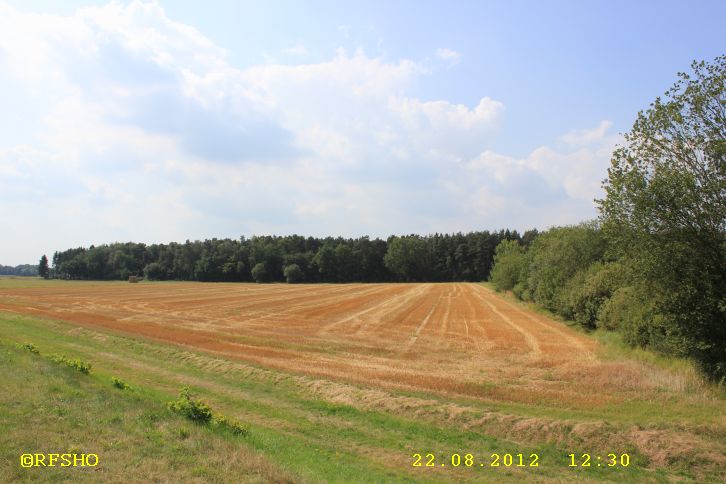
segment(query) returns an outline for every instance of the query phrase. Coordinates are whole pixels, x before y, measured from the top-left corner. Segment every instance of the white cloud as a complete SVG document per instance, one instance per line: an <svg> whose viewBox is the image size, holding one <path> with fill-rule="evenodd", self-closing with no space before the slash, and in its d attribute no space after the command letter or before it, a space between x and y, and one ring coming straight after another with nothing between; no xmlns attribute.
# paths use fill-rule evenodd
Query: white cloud
<svg viewBox="0 0 726 484"><path fill-rule="evenodd" d="M497 120L504 107L502 103L487 97L481 99L478 105L472 110L462 104L454 105L446 101L436 101L424 102L420 100L407 98L393 99L392 106L408 124L414 125L417 129L425 125L430 126L435 129L451 128L468 131L479 126L490 126Z"/></svg>
<svg viewBox="0 0 726 484"><path fill-rule="evenodd" d="M436 57L442 60L447 61L452 65L458 64L461 60L462 54L454 50L446 48L438 48L435 52Z"/></svg>
<svg viewBox="0 0 726 484"><path fill-rule="evenodd" d="M308 54L308 50L302 43L298 43L293 46L282 50L283 53L294 56L304 56Z"/></svg>
<svg viewBox="0 0 726 484"><path fill-rule="evenodd" d="M586 136L579 135L574 152L571 146L560 150L547 146L541 146L534 150L525 158L518 159L489 151L484 151L466 166L474 178L478 174L487 174L513 198L562 197L573 202L572 206L579 205L591 211L589 217L593 216L591 201L602 196L601 181L604 178L611 154L616 144L621 141L619 136L606 134L610 123L604 120L597 129L575 131L579 133L586 133ZM597 131L597 136L589 135Z"/></svg>
<svg viewBox="0 0 726 484"><path fill-rule="evenodd" d="M13 230L0 243L3 264L35 261L41 253L74 246L122 240L163 241L257 233L288 233L357 235L466 230L502 227L524 227L576 221L593 215L591 200L604 173L612 141L607 124L563 135L564 149L541 147L521 160L489 149L506 109L502 103L484 95L475 106L410 96L415 80L430 73L415 60L368 57L364 51L338 51L328 61L294 65L272 64L239 69L229 65L225 52L193 28L169 19L159 4L135 2L125 6L116 3L80 10L70 17L26 14L0 3L0 78L13 77L23 89L14 96L41 96L46 107L36 145L0 145L0 214ZM460 60L460 53L441 48L437 55L450 62Z"/></svg>
<svg viewBox="0 0 726 484"><path fill-rule="evenodd" d="M608 131L612 126L611 122L607 120L603 120L596 128L588 129L573 130L560 137L561 141L569 145L580 146L591 144L602 140L606 135Z"/></svg>

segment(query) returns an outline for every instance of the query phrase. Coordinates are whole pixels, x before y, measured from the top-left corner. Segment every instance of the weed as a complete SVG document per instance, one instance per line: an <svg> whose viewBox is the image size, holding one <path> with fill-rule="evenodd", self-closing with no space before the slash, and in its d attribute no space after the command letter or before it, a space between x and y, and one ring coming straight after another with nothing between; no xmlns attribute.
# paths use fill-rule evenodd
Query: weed
<svg viewBox="0 0 726 484"><path fill-rule="evenodd" d="M91 364L80 359L70 359L63 355L51 355L51 360L57 363L63 364L80 372L86 374L90 374Z"/></svg>
<svg viewBox="0 0 726 484"><path fill-rule="evenodd" d="M237 420L223 415L216 415L213 420L214 424L219 427L228 430L235 435L245 436L249 435L249 430L247 427Z"/></svg>
<svg viewBox="0 0 726 484"><path fill-rule="evenodd" d="M209 406L199 400L194 400L190 395L188 387L184 387L181 391L178 399L167 403L167 407L174 412L182 415L193 421L206 424L212 420L212 412Z"/></svg>
<svg viewBox="0 0 726 484"><path fill-rule="evenodd" d="M28 351L35 354L39 354L39 350L36 348L34 344L30 343L27 343L20 345L20 348Z"/></svg>
<svg viewBox="0 0 726 484"><path fill-rule="evenodd" d="M184 416L193 421L205 424L211 424L217 427L228 431L235 435L247 436L249 433L249 429L236 419L220 414L215 415L207 404L199 400L193 399L189 391L188 387L184 387L180 393L178 400L166 403L169 409Z"/></svg>
<svg viewBox="0 0 726 484"><path fill-rule="evenodd" d="M161 420L162 416L158 411L150 410L146 410L137 417L139 421L147 425L152 425Z"/></svg>
<svg viewBox="0 0 726 484"><path fill-rule="evenodd" d="M113 386L119 389L124 390L130 390L133 388L132 387L123 381L116 377L112 377L111 380Z"/></svg>

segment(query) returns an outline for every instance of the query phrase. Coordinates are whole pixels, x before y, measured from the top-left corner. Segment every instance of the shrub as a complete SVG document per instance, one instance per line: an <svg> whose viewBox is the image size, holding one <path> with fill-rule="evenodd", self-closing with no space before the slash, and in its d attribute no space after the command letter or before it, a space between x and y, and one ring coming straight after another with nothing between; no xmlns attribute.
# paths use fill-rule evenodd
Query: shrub
<svg viewBox="0 0 726 484"><path fill-rule="evenodd" d="M200 400L194 400L190 395L188 387L184 387L179 394L179 399L167 403L167 407L174 412L180 414L193 421L206 424L210 422L213 416L210 407Z"/></svg>
<svg viewBox="0 0 726 484"><path fill-rule="evenodd" d="M39 350L36 348L34 344L30 343L26 343L20 346L20 347L30 352L35 354L39 354Z"/></svg>
<svg viewBox="0 0 726 484"><path fill-rule="evenodd" d="M531 301L531 295L527 287L525 282L522 281L517 283L512 289L512 291L516 297L522 300L527 301Z"/></svg>
<svg viewBox="0 0 726 484"><path fill-rule="evenodd" d="M123 381L115 377L112 377L111 380L112 384L117 388L124 390L131 389L132 387Z"/></svg>
<svg viewBox="0 0 726 484"><path fill-rule="evenodd" d="M80 359L70 359L63 355L54 355L50 357L54 362L58 363L63 364L80 372L86 374L90 374L91 364Z"/></svg>
<svg viewBox="0 0 726 484"><path fill-rule="evenodd" d="M633 286L618 288L609 299L604 302L598 313L599 325L607 329L621 331L626 342L634 346L644 347L650 343L651 335L649 328L654 319L652 306L647 300L644 293Z"/></svg>
<svg viewBox="0 0 726 484"><path fill-rule="evenodd" d="M189 392L188 387L184 387L181 391L178 400L167 403L168 408L174 412L182 415L193 421L203 424L211 424L217 427L228 431L235 435L245 436L249 434L248 428L236 419L219 414L213 414L211 408L202 401L193 399Z"/></svg>
<svg viewBox="0 0 726 484"><path fill-rule="evenodd" d="M223 415L216 415L213 420L214 424L221 428L225 428L233 434L236 435L246 436L249 434L249 430L247 427L237 420Z"/></svg>

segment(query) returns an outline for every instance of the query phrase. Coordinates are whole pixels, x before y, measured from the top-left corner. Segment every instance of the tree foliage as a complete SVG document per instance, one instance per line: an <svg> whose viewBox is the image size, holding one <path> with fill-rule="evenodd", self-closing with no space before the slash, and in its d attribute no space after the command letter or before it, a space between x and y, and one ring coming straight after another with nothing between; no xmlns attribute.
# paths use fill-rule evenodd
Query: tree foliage
<svg viewBox="0 0 726 484"><path fill-rule="evenodd" d="M255 282L262 283L270 281L269 274L265 262L259 262L252 268L251 275Z"/></svg>
<svg viewBox="0 0 726 484"><path fill-rule="evenodd" d="M608 177L604 182L605 198L597 201L600 214L599 224L583 224L572 227L556 227L543 233L526 233L522 240L527 253L522 264L521 248L504 241L498 248L491 279L497 289L511 289L519 297L532 300L588 329L600 327L621 332L625 341L633 345L648 347L667 354L692 357L712 378L726 382L726 91L726 55L710 63L694 63L692 74L681 73L673 87L638 115L631 131L624 136L625 143L614 151Z"/></svg>
<svg viewBox="0 0 726 484"><path fill-rule="evenodd" d="M287 283L297 283L302 282L304 278L304 274L299 265L293 263L285 266L283 273Z"/></svg>
<svg viewBox="0 0 726 484"><path fill-rule="evenodd" d="M515 240L504 240L495 248L494 265L491 271L490 279L497 290L512 290L521 280L527 261L524 247Z"/></svg>
<svg viewBox="0 0 726 484"><path fill-rule="evenodd" d="M604 231L613 254L635 269L638 275L633 292L646 296L653 309L649 327L637 338L642 343L672 354L690 355L700 362L706 371L718 378L726 378L726 97L724 89L726 78L726 56L721 56L711 63L700 62L692 64L693 74L680 73L678 82L646 110L639 113L631 131L625 135L625 144L616 150L604 185L606 197L598 202Z"/></svg>
<svg viewBox="0 0 726 484"><path fill-rule="evenodd" d="M38 269L38 274L42 277L47 279L49 276L49 270L48 259L46 255L43 255L40 260L39 262Z"/></svg>
<svg viewBox="0 0 726 484"><path fill-rule="evenodd" d="M427 269L431 265L427 252L427 247L424 240L418 236L413 235L406 237L394 237L390 239L387 252L384 258L384 263L387 268L401 280L409 282L412 281L419 281L424 279Z"/></svg>
<svg viewBox="0 0 726 484"><path fill-rule="evenodd" d="M376 282L421 280L432 281L481 281L488 277L496 246L503 240L521 240L516 231L503 230L498 232L474 232L466 234L436 234L425 236L395 237L385 240L362 237L356 239L303 237L298 235L281 237L271 236L233 239L214 239L181 243L157 244L118 243L71 249L55 253L53 257L54 277L76 279L125 280L129 275L144 276L151 280L248 281L282 282L290 279L284 270L291 265L296 265L294 280L310 282ZM33 266L33 270L36 274L38 266Z"/></svg>
<svg viewBox="0 0 726 484"><path fill-rule="evenodd" d="M541 234L533 241L527 254L526 277L523 282L532 299L546 308L569 317L568 310L566 289L571 278L580 271L584 271L592 264L602 259L605 251L605 242L601 231L592 223L565 227L555 227Z"/></svg>
<svg viewBox="0 0 726 484"><path fill-rule="evenodd" d="M38 275L38 265L32 264L23 264L16 266L8 266L0 265L0 275L27 276L34 276Z"/></svg>
<svg viewBox="0 0 726 484"><path fill-rule="evenodd" d="M595 262L590 266L575 273L565 287L560 311L563 316L572 319L586 329L593 329L602 325L608 329L618 329L619 325L610 322L604 326L601 314L602 307L623 284L627 268L617 262Z"/></svg>

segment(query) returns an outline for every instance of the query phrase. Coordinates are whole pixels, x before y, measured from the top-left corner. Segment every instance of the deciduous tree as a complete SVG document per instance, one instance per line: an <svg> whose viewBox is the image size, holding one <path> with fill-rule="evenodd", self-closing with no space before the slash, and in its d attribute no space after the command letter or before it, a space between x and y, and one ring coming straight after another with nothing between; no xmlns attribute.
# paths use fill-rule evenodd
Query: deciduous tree
<svg viewBox="0 0 726 484"><path fill-rule="evenodd" d="M636 292L649 294L655 307L646 342L667 352L694 356L710 374L721 379L726 378L726 94L726 56L720 56L710 63L700 62L692 64L692 73L679 73L678 80L662 99L658 97L647 110L640 112L622 147L616 150L604 185L606 197L598 202L604 231L615 254L637 269L638 284L648 290Z"/></svg>

